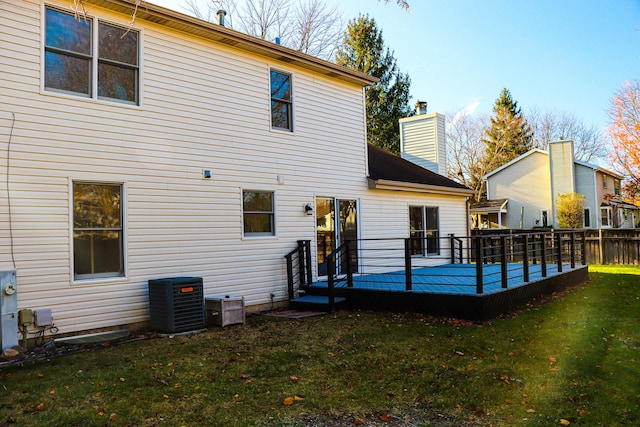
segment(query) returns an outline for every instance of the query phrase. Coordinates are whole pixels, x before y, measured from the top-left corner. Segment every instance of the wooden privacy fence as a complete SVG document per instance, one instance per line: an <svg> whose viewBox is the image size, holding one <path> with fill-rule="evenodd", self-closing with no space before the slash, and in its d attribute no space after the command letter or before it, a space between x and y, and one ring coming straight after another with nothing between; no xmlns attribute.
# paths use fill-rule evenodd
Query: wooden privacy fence
<svg viewBox="0 0 640 427"><path fill-rule="evenodd" d="M584 249L587 264L607 264L630 265L640 265L640 229L582 229L585 233L585 245ZM532 230L506 230L473 230L472 235L500 235L506 232L512 234L519 234L525 232L532 232Z"/></svg>
<svg viewBox="0 0 640 427"><path fill-rule="evenodd" d="M586 230L586 236L585 249L588 263L593 264L605 264L636 265L640 265L640 229L600 229L596 230Z"/></svg>

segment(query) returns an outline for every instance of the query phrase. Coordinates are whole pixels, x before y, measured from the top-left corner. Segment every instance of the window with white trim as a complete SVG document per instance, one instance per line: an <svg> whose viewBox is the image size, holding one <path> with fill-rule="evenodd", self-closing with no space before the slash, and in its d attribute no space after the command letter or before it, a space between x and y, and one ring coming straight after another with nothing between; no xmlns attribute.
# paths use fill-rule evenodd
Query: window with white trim
<svg viewBox="0 0 640 427"><path fill-rule="evenodd" d="M73 182L73 251L74 279L86 279L124 276L124 264L122 190L122 184L86 182Z"/></svg>
<svg viewBox="0 0 640 427"><path fill-rule="evenodd" d="M411 254L424 256L431 255L436 255L440 254L439 230L439 211L437 207L415 206L409 206L410 231L411 243Z"/></svg>
<svg viewBox="0 0 640 427"><path fill-rule="evenodd" d="M257 191L243 190L243 232L244 236L275 236L275 208L274 192Z"/></svg>
<svg viewBox="0 0 640 427"><path fill-rule="evenodd" d="M91 98L103 99L137 105L139 101L139 34L136 30L89 17L75 17L74 13L46 7L45 41L44 54L44 86L46 90L74 94Z"/></svg>
<svg viewBox="0 0 640 427"><path fill-rule="evenodd" d="M290 131L293 131L292 116L292 94L291 75L289 74L273 70L271 70L270 75L271 116L271 124L272 128Z"/></svg>
<svg viewBox="0 0 640 427"><path fill-rule="evenodd" d="M549 214L548 210L540 210L540 222L542 227L547 227L550 225L549 222Z"/></svg>
<svg viewBox="0 0 640 427"><path fill-rule="evenodd" d="M600 209L601 219L601 226L604 227L611 227L612 225L612 211L610 207L603 207Z"/></svg>

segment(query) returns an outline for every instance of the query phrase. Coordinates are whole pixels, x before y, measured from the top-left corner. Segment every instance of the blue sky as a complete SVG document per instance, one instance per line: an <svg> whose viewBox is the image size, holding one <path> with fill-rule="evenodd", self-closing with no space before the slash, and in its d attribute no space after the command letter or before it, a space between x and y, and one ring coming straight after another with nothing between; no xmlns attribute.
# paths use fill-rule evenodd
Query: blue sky
<svg viewBox="0 0 640 427"><path fill-rule="evenodd" d="M409 0L411 11L407 12L396 6L395 0L387 4L373 0L325 0L340 9L345 19L357 17L359 13L367 14L375 19L387 45L394 53L401 71L410 75L412 101L427 100L429 111L448 113L466 108L477 113L489 113L502 88L507 87L524 112L534 109L573 113L586 124L604 128L609 122L606 112L613 93L627 80L640 78L640 0ZM184 0L151 0L150 2L183 12Z"/></svg>

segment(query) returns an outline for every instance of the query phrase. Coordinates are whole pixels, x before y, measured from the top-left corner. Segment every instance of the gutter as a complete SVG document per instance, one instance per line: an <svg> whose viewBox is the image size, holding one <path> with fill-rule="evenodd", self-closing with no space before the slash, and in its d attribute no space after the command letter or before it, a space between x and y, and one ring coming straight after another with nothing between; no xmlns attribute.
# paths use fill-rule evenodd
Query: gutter
<svg viewBox="0 0 640 427"><path fill-rule="evenodd" d="M372 189L398 191L408 191L426 193L439 194L470 197L474 195L476 191L466 188L458 188L446 187L434 185L413 183L396 181L380 179L376 180L367 177L368 183L368 188Z"/></svg>

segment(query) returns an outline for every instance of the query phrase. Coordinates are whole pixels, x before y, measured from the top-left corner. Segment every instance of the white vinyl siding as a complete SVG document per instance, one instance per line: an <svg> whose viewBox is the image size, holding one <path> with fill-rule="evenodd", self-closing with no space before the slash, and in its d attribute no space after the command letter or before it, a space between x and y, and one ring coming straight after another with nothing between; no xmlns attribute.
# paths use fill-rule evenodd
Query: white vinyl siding
<svg viewBox="0 0 640 427"><path fill-rule="evenodd" d="M541 225L540 218L540 209L550 210L552 206L550 171L548 154L536 151L524 157L518 162L490 176L487 182L488 194L489 199L497 199L508 198L508 213L503 221L503 226L515 229L520 228L521 212L523 212L522 219L522 225L525 229Z"/></svg>
<svg viewBox="0 0 640 427"><path fill-rule="evenodd" d="M8 0L0 2L0 89L4 95L0 108L0 133L7 141L12 128L10 181L12 240L9 234L9 215L6 203L0 201L0 270L13 269L13 255L18 269L19 308L51 308L61 334L148 321L147 280L183 276L203 277L205 294L230 294L244 296L248 307L271 303L271 292L277 301L286 301L286 271L283 256L295 247L297 239L315 240L315 217L304 214L303 205L314 202L315 195L330 195L342 199L359 200L361 237L408 237L407 203L440 207L441 233L466 234L465 198L371 190L367 188L365 116L362 86L345 83L304 69L177 32L140 19L135 22L141 32L144 69L144 102L137 107L40 91L42 7L41 0ZM125 236L126 276L73 282L70 192L70 180L126 183ZM273 191L277 196L277 236L265 239L243 239L241 188ZM295 76L295 133L270 131L269 71L272 67ZM126 26L131 17L92 6L91 15ZM54 0L47 3L66 9L69 2ZM211 179L202 178L202 169L211 170ZM0 198L6 201L7 193L3 187ZM4 165L6 150L0 156Z"/></svg>

